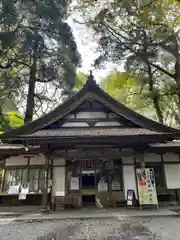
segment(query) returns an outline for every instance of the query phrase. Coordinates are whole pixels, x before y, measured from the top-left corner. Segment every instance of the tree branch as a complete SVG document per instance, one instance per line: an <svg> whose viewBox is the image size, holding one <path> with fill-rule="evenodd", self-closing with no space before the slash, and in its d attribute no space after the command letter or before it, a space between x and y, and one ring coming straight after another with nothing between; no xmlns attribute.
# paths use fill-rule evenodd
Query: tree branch
<svg viewBox="0 0 180 240"><path fill-rule="evenodd" d="M172 74L158 65L155 64L150 62L150 65L162 72L172 78L175 79L175 74Z"/></svg>
<svg viewBox="0 0 180 240"><path fill-rule="evenodd" d="M51 78L47 80L43 80L38 78L37 77L36 82L45 83L47 83L53 81L54 79L55 78Z"/></svg>

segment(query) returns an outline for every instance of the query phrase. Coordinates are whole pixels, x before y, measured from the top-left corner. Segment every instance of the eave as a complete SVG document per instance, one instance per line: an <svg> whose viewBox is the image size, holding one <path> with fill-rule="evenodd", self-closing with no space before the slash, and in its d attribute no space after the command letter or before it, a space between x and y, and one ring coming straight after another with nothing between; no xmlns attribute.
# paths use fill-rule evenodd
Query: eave
<svg viewBox="0 0 180 240"><path fill-rule="evenodd" d="M41 147L39 146L34 145L34 146L15 145L13 144L14 145L10 145L6 144L8 145L0 145L0 156L6 157L9 156L15 156L20 154L24 155L33 154L39 154L41 151Z"/></svg>
<svg viewBox="0 0 180 240"><path fill-rule="evenodd" d="M124 136L78 136L80 137L75 136L71 136L65 137L59 136L53 137L55 136L45 136L47 137L42 136L36 137L28 136L24 136L18 137L18 140L24 141L28 144L35 145L39 144L40 145L50 145L55 146L56 149L61 148L67 148L68 146L72 147L78 144L85 144L85 143L90 145L93 144L112 144L121 147L130 147L135 144L139 145L139 147L142 147L150 143L162 142L166 143L165 142L173 140L175 136L170 133L166 133L162 134L140 135L136 136L132 135Z"/></svg>

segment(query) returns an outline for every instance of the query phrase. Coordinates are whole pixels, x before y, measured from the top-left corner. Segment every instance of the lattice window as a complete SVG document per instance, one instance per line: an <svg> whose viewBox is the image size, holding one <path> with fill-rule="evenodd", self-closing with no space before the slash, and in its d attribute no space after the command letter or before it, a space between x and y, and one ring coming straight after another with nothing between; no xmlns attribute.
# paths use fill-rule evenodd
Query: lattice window
<svg viewBox="0 0 180 240"><path fill-rule="evenodd" d="M3 190L8 192L9 186L16 185L20 185L29 183L29 191L32 192L38 192L40 189L41 191L43 190L44 182L44 169L39 169L36 168L32 169L6 169L5 171L4 188Z"/></svg>
<svg viewBox="0 0 180 240"><path fill-rule="evenodd" d="M117 159L113 160L113 169L111 173L111 185L112 191L118 191L123 190L123 183L122 168L121 161L120 159Z"/></svg>

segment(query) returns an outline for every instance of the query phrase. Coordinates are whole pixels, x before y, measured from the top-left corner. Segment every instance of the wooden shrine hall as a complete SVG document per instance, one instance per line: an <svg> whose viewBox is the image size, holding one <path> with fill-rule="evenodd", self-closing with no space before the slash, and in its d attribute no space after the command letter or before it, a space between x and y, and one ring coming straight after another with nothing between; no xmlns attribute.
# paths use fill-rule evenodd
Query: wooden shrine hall
<svg viewBox="0 0 180 240"><path fill-rule="evenodd" d="M1 156L0 167L2 171L0 190L0 204L7 205L49 205L55 209L68 207L78 208L84 206L111 207L131 205L132 197L127 194L130 189L133 193L135 200L133 204L138 205L178 204L179 200L178 190L180 186L180 141L180 131L151 120L133 111L115 100L101 89L90 74L86 83L82 89L56 108L44 116L21 127L1 135L0 156Z"/></svg>

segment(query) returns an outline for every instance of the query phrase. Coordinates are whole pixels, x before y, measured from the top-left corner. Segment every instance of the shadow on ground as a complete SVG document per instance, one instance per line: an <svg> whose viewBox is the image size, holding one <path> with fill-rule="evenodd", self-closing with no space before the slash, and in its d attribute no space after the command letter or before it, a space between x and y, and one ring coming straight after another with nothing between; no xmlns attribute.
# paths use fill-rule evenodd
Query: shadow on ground
<svg viewBox="0 0 180 240"><path fill-rule="evenodd" d="M124 219L122 220L99 220L101 221L93 220L89 221L91 220L80 221L74 225L71 225L62 231L57 229L57 230L51 233L46 236L38 238L38 240L71 240L69 239L76 240L156 240L156 239L160 240L162 238L158 238L151 232L139 222L137 222L137 220Z"/></svg>

